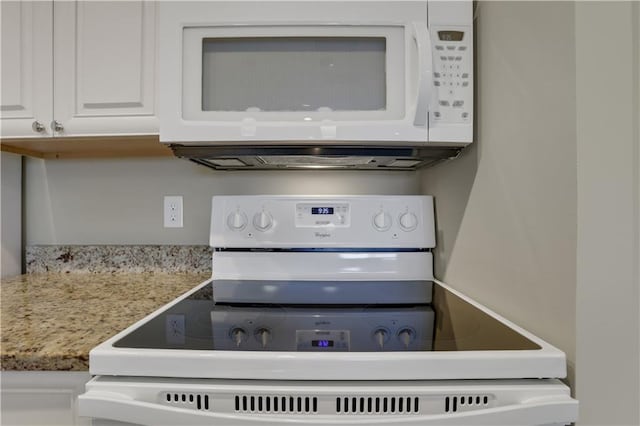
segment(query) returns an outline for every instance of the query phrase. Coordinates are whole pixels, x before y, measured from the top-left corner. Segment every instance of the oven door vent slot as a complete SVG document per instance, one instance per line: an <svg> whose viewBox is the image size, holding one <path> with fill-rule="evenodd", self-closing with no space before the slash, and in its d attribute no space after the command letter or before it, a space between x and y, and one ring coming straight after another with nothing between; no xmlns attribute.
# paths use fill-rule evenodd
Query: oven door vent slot
<svg viewBox="0 0 640 426"><path fill-rule="evenodd" d="M419 413L420 405L419 398L410 396L379 396L375 397L367 396L361 396L359 397L352 396L348 397L337 397L335 406L337 414L415 414Z"/></svg>
<svg viewBox="0 0 640 426"><path fill-rule="evenodd" d="M208 394L192 393L185 393L167 392L164 396L166 404L177 406L181 408L185 408L209 411L210 409L210 398Z"/></svg>
<svg viewBox="0 0 640 426"><path fill-rule="evenodd" d="M257 413L276 414L280 413L307 414L313 414L318 412L318 398L307 396L277 396L255 395L234 395L234 407L236 412L249 413Z"/></svg>
<svg viewBox="0 0 640 426"><path fill-rule="evenodd" d="M445 413L454 413L460 411L466 411L481 408L487 408L491 399L489 395L457 395L453 396L445 396L444 401Z"/></svg>

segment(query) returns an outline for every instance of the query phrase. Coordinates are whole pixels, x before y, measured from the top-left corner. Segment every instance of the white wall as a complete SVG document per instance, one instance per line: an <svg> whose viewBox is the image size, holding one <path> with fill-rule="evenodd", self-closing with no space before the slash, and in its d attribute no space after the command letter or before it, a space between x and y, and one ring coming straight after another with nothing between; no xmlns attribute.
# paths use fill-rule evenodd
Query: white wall
<svg viewBox="0 0 640 426"><path fill-rule="evenodd" d="M476 144L458 160L422 172L422 191L436 196L439 235L435 274L564 350L575 375L571 380L576 397L581 401L579 425L638 425L640 421L640 291L640 2L480 2L477 25L477 47L478 119Z"/></svg>
<svg viewBox="0 0 640 426"><path fill-rule="evenodd" d="M438 235L435 272L437 276L565 351L572 371L575 358L576 218L576 172L574 26L574 5L569 2L480 2L476 24L477 66L476 73L477 95L477 128L476 143L456 161L441 164L422 173L422 192L435 195L438 225Z"/></svg>
<svg viewBox="0 0 640 426"><path fill-rule="evenodd" d="M208 244L211 196L215 195L234 194L414 194L420 190L415 172L313 172L291 171L233 172L215 171L178 158L156 159L80 160L47 160L27 159L25 167L25 200L26 244ZM162 206L164 195L182 195L184 199L184 229L163 229Z"/></svg>
<svg viewBox="0 0 640 426"><path fill-rule="evenodd" d="M20 156L9 153L3 152L0 154L1 162L1 231L1 263L0 274L2 278L20 274L22 265L21 257L22 252L22 160Z"/></svg>
<svg viewBox="0 0 640 426"><path fill-rule="evenodd" d="M640 188L639 175L640 153L640 3L623 2L607 3L584 2L576 4L576 43L578 219L577 264L577 395L581 401L581 425L640 425L640 343L639 290Z"/></svg>

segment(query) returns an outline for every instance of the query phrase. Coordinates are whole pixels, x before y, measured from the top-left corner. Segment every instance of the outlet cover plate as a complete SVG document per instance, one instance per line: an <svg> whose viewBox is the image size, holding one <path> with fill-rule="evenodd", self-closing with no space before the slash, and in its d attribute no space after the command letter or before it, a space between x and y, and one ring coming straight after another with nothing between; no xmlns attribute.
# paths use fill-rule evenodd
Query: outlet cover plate
<svg viewBox="0 0 640 426"><path fill-rule="evenodd" d="M183 196L164 196L164 228L183 228Z"/></svg>

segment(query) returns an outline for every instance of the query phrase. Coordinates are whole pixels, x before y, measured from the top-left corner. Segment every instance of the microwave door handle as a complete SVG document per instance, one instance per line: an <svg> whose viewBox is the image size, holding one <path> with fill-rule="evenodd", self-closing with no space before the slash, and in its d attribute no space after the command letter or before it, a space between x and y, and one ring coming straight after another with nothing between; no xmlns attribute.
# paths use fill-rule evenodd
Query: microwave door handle
<svg viewBox="0 0 640 426"><path fill-rule="evenodd" d="M416 105L414 121L414 126L419 127L425 127L427 124L427 119L428 109L433 91L432 84L433 61L432 52L432 44L429 30L425 22L414 22L412 26L413 32L413 37L416 43L418 64L418 76Z"/></svg>

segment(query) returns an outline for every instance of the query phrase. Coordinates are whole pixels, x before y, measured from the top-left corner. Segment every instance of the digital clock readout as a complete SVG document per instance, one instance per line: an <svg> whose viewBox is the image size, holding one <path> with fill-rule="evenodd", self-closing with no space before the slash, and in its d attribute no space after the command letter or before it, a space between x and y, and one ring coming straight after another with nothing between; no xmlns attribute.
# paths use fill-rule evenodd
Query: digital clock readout
<svg viewBox="0 0 640 426"><path fill-rule="evenodd" d="M464 32L460 31L453 31L449 30L447 31L438 31L438 36L439 40L446 41L453 41L458 42L463 40Z"/></svg>
<svg viewBox="0 0 640 426"><path fill-rule="evenodd" d="M311 210L312 215L333 215L334 213L334 208L332 207L312 207Z"/></svg>
<svg viewBox="0 0 640 426"><path fill-rule="evenodd" d="M312 347L317 347L321 348L328 347L333 347L334 345L334 341L332 340L313 340L311 341Z"/></svg>

